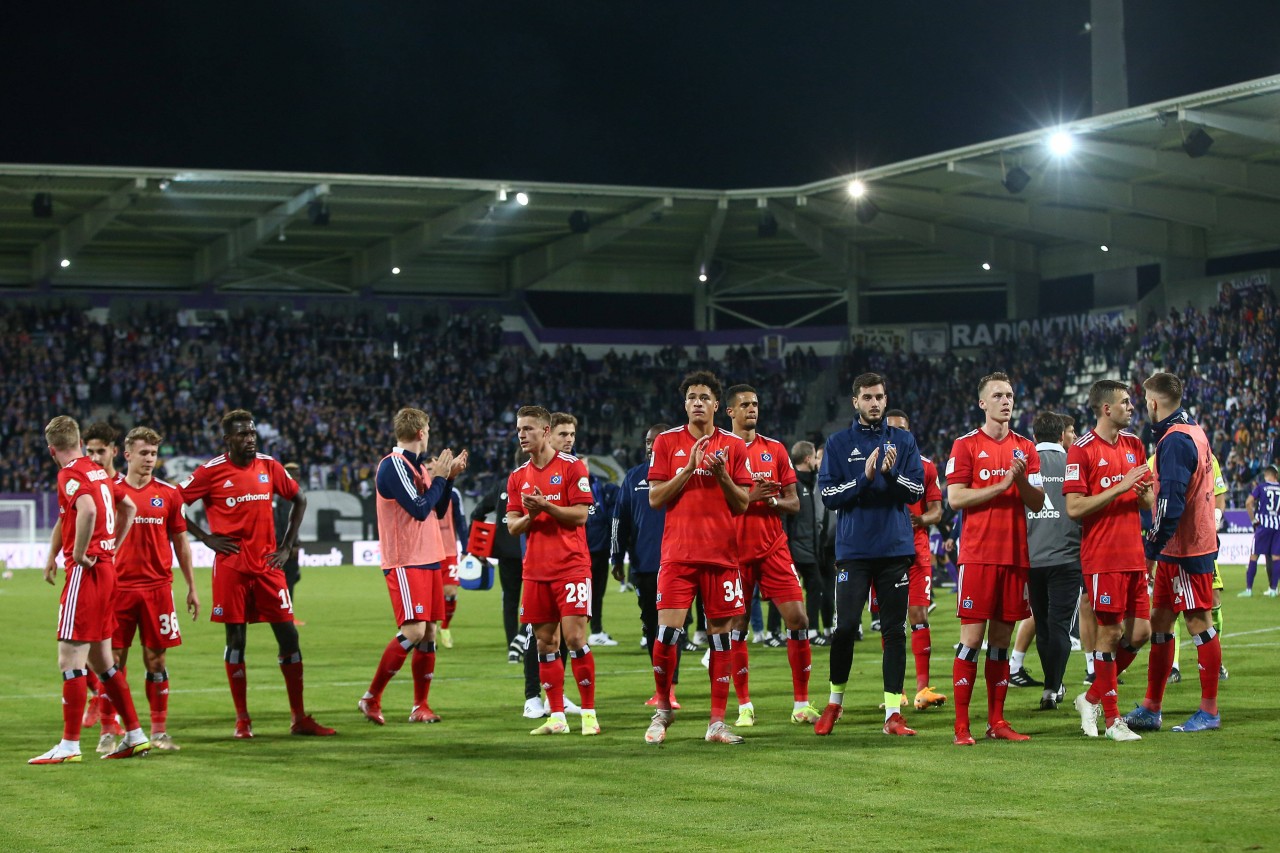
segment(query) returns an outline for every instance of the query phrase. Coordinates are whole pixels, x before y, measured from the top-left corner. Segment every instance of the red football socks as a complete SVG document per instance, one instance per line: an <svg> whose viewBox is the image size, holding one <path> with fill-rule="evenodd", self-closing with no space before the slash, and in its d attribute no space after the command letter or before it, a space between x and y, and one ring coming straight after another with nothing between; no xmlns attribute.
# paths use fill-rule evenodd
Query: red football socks
<svg viewBox="0 0 1280 853"><path fill-rule="evenodd" d="M584 647L580 652L570 651L571 666L574 677L578 685L580 697L580 706L585 709L595 710L595 667L594 656L588 647Z"/></svg>
<svg viewBox="0 0 1280 853"><path fill-rule="evenodd" d="M429 692L434 675L436 660L435 646L434 642L424 643L415 648L411 664L414 689L414 699L413 703L415 707L423 707L428 705ZM561 689L563 686L563 671L561 667Z"/></svg>
<svg viewBox="0 0 1280 853"><path fill-rule="evenodd" d="M81 736L83 710L88 694L88 688L85 670L63 671L62 693L63 701L62 709L64 721L63 739L69 741L79 741Z"/></svg>
<svg viewBox="0 0 1280 853"><path fill-rule="evenodd" d="M788 660L792 675L794 701L799 702L807 701L809 697L809 684L811 671L812 653L811 647L806 631L788 632L787 649Z"/></svg>
<svg viewBox="0 0 1280 853"><path fill-rule="evenodd" d="M916 668L916 682L917 692L929 686L929 673L931 649L931 634L928 622L921 625L913 625L911 635L911 646Z"/></svg>
<svg viewBox="0 0 1280 853"><path fill-rule="evenodd" d="M385 648L368 690L371 695L380 701L382 695L387 685L402 667L409 653L402 635L397 635Z"/></svg>
<svg viewBox="0 0 1280 853"><path fill-rule="evenodd" d="M539 674L541 685L546 692L551 713L564 713L564 664L558 651L548 655L538 654Z"/></svg>
<svg viewBox="0 0 1280 853"><path fill-rule="evenodd" d="M123 674L114 666L100 676L102 687L106 695L110 697L113 704L120 714L122 723L126 731L132 731L140 727L139 722L129 688Z"/></svg>

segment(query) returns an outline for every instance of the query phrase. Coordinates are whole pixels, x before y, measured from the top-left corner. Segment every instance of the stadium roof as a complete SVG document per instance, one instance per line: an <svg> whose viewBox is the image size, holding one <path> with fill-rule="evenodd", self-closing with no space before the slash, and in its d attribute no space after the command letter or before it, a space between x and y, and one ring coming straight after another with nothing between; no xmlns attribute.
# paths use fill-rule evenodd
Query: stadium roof
<svg viewBox="0 0 1280 853"><path fill-rule="evenodd" d="M193 169L0 164L0 288L64 290L512 297L529 290L693 295L700 326L725 313L759 325L779 325L756 308L780 297L813 305L812 316L848 302L851 294L927 294L941 289L996 293L1018 275L1052 279L1179 258L1197 260L1280 248L1280 75L1069 123L1060 128L1075 140L1070 154L1051 154L1044 129L795 187L710 190L358 175L204 171ZM859 203L848 192L854 178L866 188ZM48 194L53 210L35 210L37 194Z"/></svg>

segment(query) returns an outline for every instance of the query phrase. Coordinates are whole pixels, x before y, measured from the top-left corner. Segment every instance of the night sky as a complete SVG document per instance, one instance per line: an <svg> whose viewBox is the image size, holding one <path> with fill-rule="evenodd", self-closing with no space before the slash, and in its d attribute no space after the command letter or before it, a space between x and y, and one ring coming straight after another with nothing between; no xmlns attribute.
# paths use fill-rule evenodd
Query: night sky
<svg viewBox="0 0 1280 853"><path fill-rule="evenodd" d="M95 5L11 3L0 14L6 131L0 137L0 162L310 171L723 188L792 185L974 143L1089 114L1089 37L1081 33L1089 12L1088 0L740 2L376 2L132 2ZM1280 72L1280 11L1275 0L1129 0L1126 6L1131 104L1146 103Z"/></svg>

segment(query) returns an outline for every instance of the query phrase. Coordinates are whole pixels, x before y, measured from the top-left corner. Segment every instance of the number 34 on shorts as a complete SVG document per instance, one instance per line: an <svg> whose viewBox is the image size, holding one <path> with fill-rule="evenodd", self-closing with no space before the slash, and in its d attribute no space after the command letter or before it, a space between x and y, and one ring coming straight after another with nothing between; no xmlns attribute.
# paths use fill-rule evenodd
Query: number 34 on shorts
<svg viewBox="0 0 1280 853"><path fill-rule="evenodd" d="M731 581L727 580L722 582L725 603L732 603L736 602L740 604L744 602L744 594L740 577Z"/></svg>

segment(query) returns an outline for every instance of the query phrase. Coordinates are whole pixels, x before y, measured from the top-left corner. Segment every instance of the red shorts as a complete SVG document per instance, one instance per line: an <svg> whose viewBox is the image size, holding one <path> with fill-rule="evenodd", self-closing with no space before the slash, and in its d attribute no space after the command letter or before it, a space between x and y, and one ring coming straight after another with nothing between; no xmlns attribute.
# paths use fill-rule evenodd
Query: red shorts
<svg viewBox="0 0 1280 853"><path fill-rule="evenodd" d="M1144 570L1123 572L1103 572L1085 576L1084 580L1093 610L1097 613L1117 614L1126 618L1131 617L1149 620L1151 603L1147 583L1148 576Z"/></svg>
<svg viewBox="0 0 1280 853"><path fill-rule="evenodd" d="M931 555L926 551L922 554L917 548L917 556L916 560L909 569L909 594L908 607L928 607L933 603L932 592L932 571L933 567Z"/></svg>
<svg viewBox="0 0 1280 853"><path fill-rule="evenodd" d="M757 560L743 561L740 565L740 573L744 594L749 594L759 584L762 599L775 602L803 601L804 597L798 576L786 548L778 548Z"/></svg>
<svg viewBox="0 0 1280 853"><path fill-rule="evenodd" d="M957 592L957 616L964 621L998 620L1011 623L1030 617L1027 569L987 564L970 564L959 566Z"/></svg>
<svg viewBox="0 0 1280 853"><path fill-rule="evenodd" d="M60 601L57 631L57 638L61 640L92 643L110 639L114 630L115 620L112 603L116 586L116 574L113 562L99 561L87 571L73 562L66 570L66 578Z"/></svg>
<svg viewBox="0 0 1280 853"><path fill-rule="evenodd" d="M415 621L437 621L444 618L444 602L441 570L436 569L416 568L406 568L402 567L383 571L392 602L396 626Z"/></svg>
<svg viewBox="0 0 1280 853"><path fill-rule="evenodd" d="M218 567L215 560L212 585L213 605L210 618L212 622L237 624L266 622L270 623L291 622L294 618L292 603L284 573L281 569L269 568L262 572L245 573Z"/></svg>
<svg viewBox="0 0 1280 853"><path fill-rule="evenodd" d="M592 577L589 570L576 578L570 575L555 581L541 581L525 580L523 584L520 614L520 621L525 624L540 624L559 623L564 617L590 617L592 600Z"/></svg>
<svg viewBox="0 0 1280 853"><path fill-rule="evenodd" d="M742 578L738 568L712 564L696 564L671 562L661 564L658 576L656 603L659 610L668 609L686 610L693 606L696 594L701 593L706 617L710 619L722 619L746 613Z"/></svg>
<svg viewBox="0 0 1280 853"><path fill-rule="evenodd" d="M1192 610L1211 610L1213 597L1212 593L1213 573L1189 574L1177 564L1157 562L1154 590L1151 597L1151 606L1160 609L1171 610L1176 613Z"/></svg>
<svg viewBox="0 0 1280 853"><path fill-rule="evenodd" d="M441 568L443 572L443 586L459 586L461 583L459 572L459 562L457 556L446 556L441 563Z"/></svg>
<svg viewBox="0 0 1280 853"><path fill-rule="evenodd" d="M116 623L111 645L116 649L130 648L136 631L140 634L141 646L150 649L166 649L179 646L182 642L174 598L171 584L147 588L131 588L117 587L114 603Z"/></svg>

